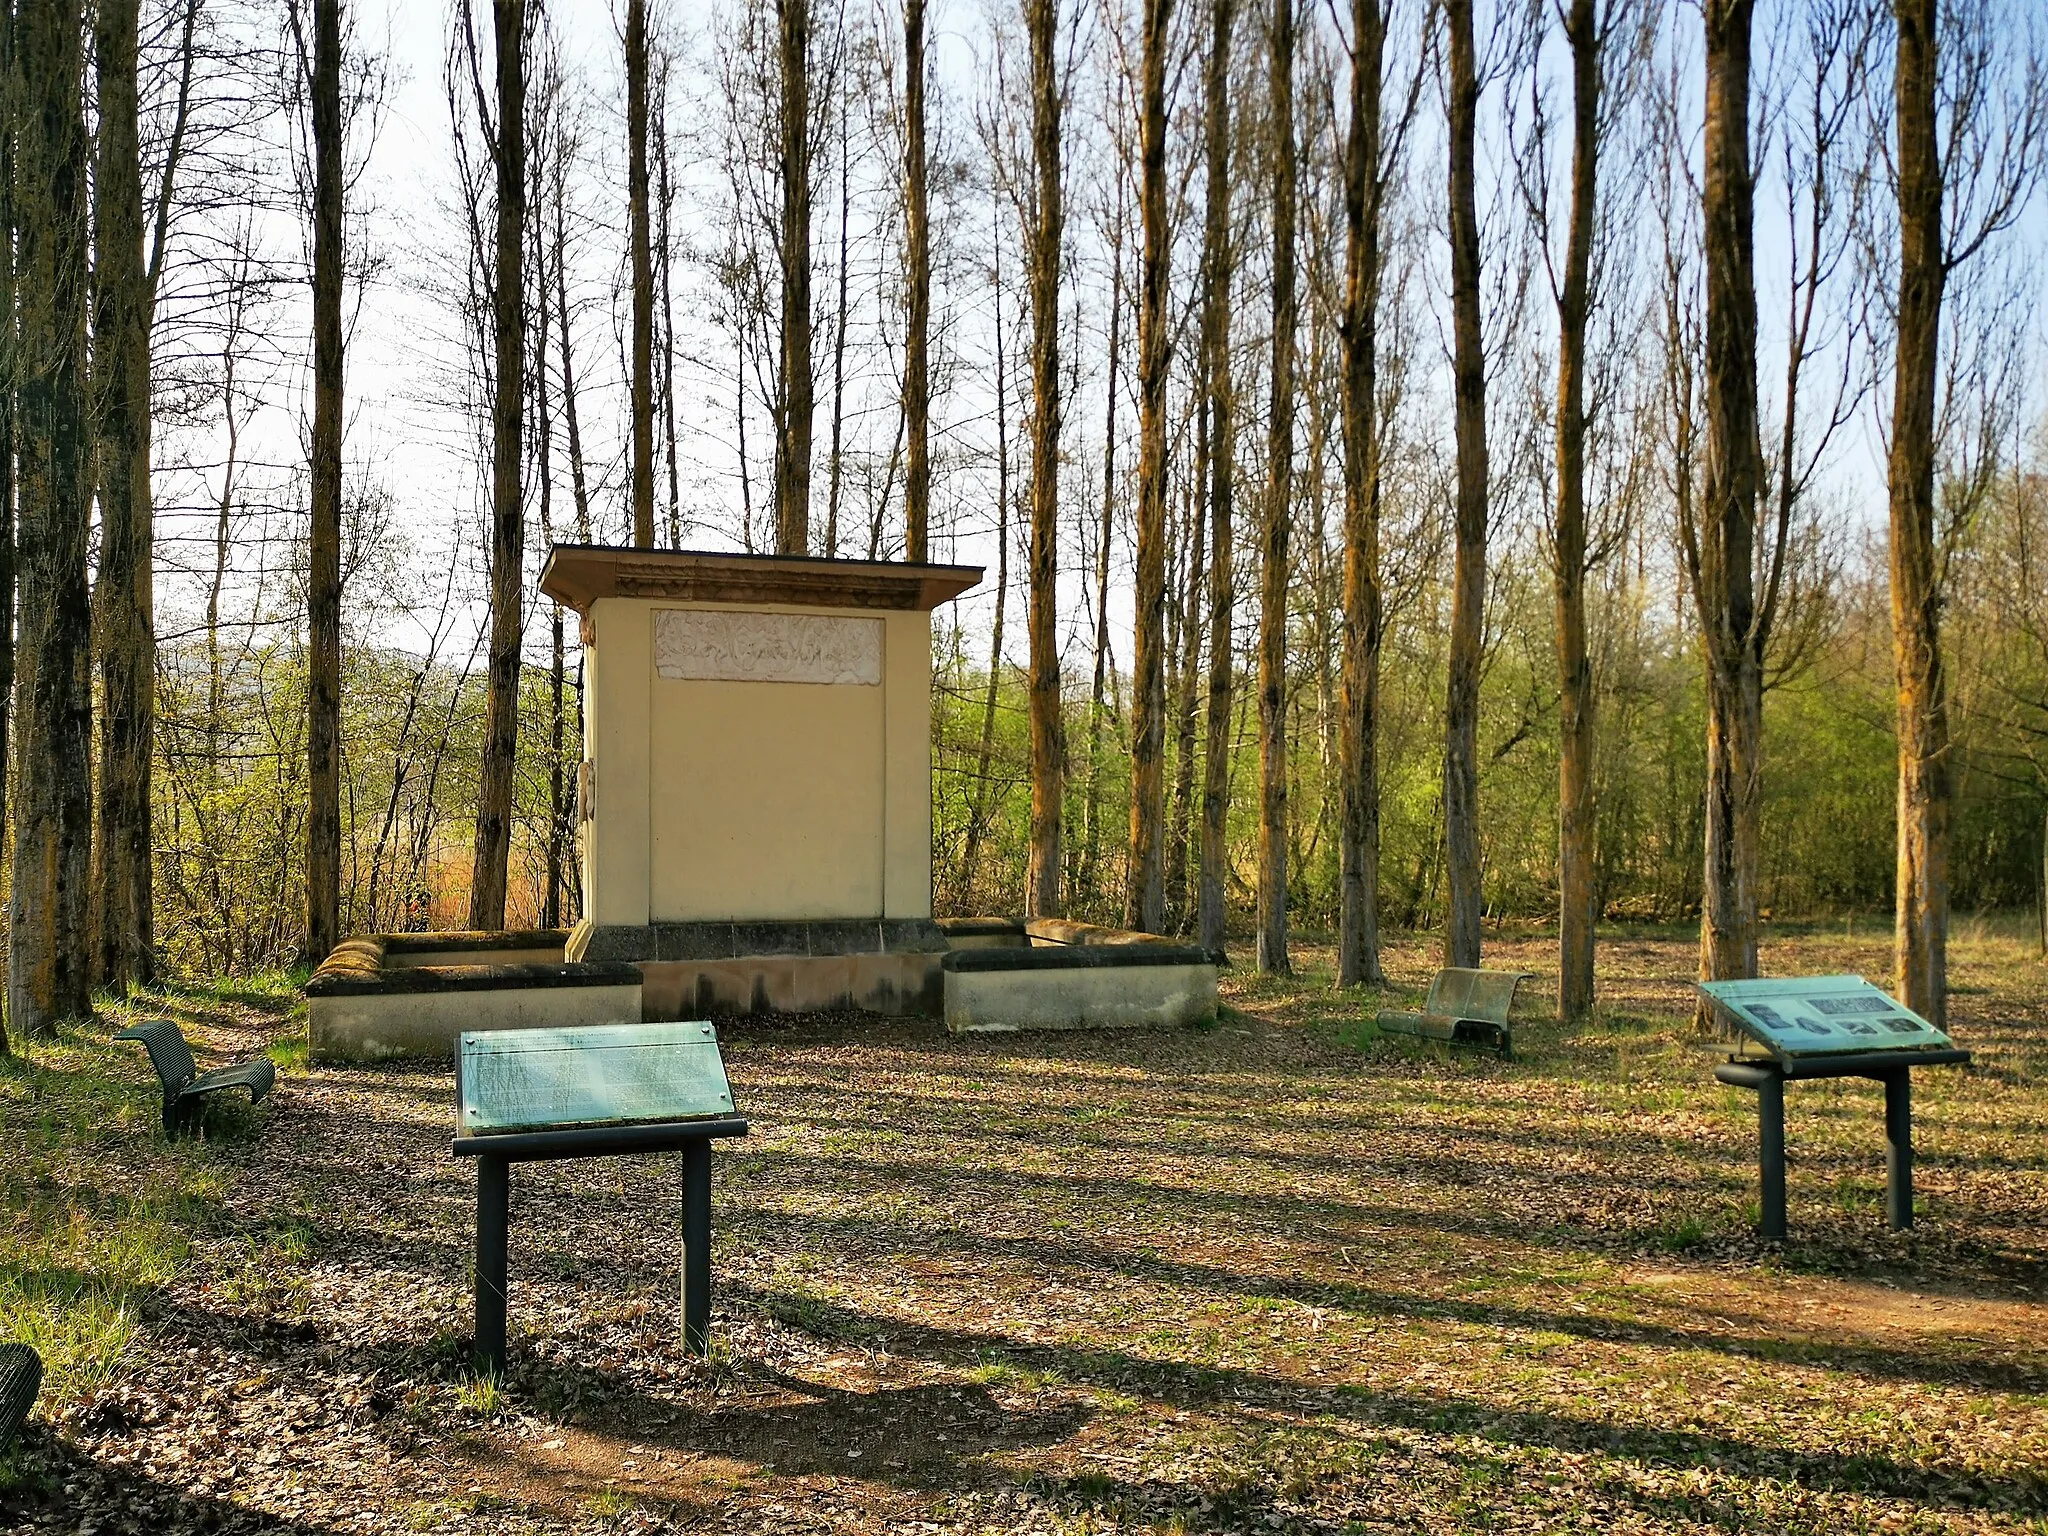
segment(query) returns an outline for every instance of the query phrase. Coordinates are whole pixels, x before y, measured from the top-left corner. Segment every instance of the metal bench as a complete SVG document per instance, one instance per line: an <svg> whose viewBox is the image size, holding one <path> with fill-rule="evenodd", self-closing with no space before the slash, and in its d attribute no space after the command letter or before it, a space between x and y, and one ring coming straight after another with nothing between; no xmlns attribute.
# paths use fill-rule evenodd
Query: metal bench
<svg viewBox="0 0 2048 1536"><path fill-rule="evenodd" d="M258 1057L200 1075L194 1056L175 1023L167 1019L145 1020L116 1035L115 1039L142 1042L163 1086L162 1122L166 1136L174 1136L198 1120L204 1094L230 1087L248 1087L252 1103L259 1101L275 1086L275 1067L268 1058Z"/></svg>
<svg viewBox="0 0 2048 1536"><path fill-rule="evenodd" d="M27 1345L18 1343L0 1343L0 1453L5 1451L29 1413L38 1393L42 1377L42 1364L36 1352Z"/></svg>
<svg viewBox="0 0 2048 1536"><path fill-rule="evenodd" d="M1423 1012L1388 1010L1377 1015L1377 1026L1384 1033L1397 1033L1496 1050L1504 1060L1512 1057L1511 1010L1519 983L1534 973L1444 967L1434 979Z"/></svg>

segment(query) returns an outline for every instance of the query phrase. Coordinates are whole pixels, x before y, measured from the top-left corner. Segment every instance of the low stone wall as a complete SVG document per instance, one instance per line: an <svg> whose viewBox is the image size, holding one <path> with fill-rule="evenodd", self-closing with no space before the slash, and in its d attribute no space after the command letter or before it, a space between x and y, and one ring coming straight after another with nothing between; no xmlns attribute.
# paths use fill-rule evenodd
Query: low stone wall
<svg viewBox="0 0 2048 1536"><path fill-rule="evenodd" d="M452 1056L461 1031L641 1022L641 973L631 965L550 963L526 957L550 953L551 932L514 932L502 934L376 935L347 939L329 955L307 984L310 1051L316 1060L378 1060L401 1056Z"/></svg>
<svg viewBox="0 0 2048 1536"><path fill-rule="evenodd" d="M1211 1022L1216 1014L1219 957L1207 950L1146 933L1040 918L1019 926L1019 939L955 948L944 962L944 1019L953 1032L1004 1032L1029 1029L1180 1027Z"/></svg>
<svg viewBox="0 0 2048 1536"><path fill-rule="evenodd" d="M859 1010L884 1015L939 1016L944 1008L940 952L866 952L834 955L754 955L731 959L639 962L636 968L644 980L643 1009L649 1022L699 1019L722 1016Z"/></svg>

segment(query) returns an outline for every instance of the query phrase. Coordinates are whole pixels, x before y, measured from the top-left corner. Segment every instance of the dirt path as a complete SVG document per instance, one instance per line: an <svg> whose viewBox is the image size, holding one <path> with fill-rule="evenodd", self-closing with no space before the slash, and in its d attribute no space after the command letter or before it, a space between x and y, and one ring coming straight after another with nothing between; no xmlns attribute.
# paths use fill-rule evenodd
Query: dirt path
<svg viewBox="0 0 2048 1536"><path fill-rule="evenodd" d="M1754 1169L1748 1104L1713 1085L1684 1018L1687 945L1646 939L1609 947L1615 1014L1571 1035L1537 1019L1515 1064L1347 1042L1355 1026L1324 990L1231 981L1239 1012L1206 1034L954 1040L935 1028L825 1021L727 1030L731 1076L755 1134L718 1152L717 1347L709 1363L679 1353L676 1316L679 1171L673 1158L525 1166L514 1171L511 1375L499 1394L464 1373L474 1170L448 1157L450 1079L445 1070L319 1070L287 1078L215 1225L176 1280L148 1299L127 1387L82 1407L42 1442L63 1499L0 1516L1 1530L440 1531L2040 1531L2048 1521L2048 1107L2041 1003L1995 943L1959 946L1960 1029L1985 1066L1922 1091L1922 1218L1913 1235L1881 1228L1882 1128L1874 1085L1810 1084L1792 1099L1794 1242L1778 1251L1747 1235ZM1882 973L1858 948L1807 942L1798 963ZM208 1038L231 1049L261 1022L218 1017ZM1396 976L1420 984L1429 964L1420 947L1396 955Z"/></svg>

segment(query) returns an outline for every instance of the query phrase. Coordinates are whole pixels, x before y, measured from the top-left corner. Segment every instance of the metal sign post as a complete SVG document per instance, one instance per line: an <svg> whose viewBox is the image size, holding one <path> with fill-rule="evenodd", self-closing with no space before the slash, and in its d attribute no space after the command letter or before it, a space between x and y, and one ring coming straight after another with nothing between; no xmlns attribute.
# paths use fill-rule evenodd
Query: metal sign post
<svg viewBox="0 0 2048 1536"><path fill-rule="evenodd" d="M1757 1092L1759 1119L1760 1236L1781 1241L1787 1234L1784 1111L1784 1085L1788 1080L1859 1076L1882 1082L1886 1089L1887 1218L1894 1231L1912 1226L1911 1069L1920 1066L1968 1064L1972 1053L1955 1047L1949 1037L1857 975L1706 982L1698 985L1720 1016L1743 1034L1743 1050L1714 1068L1718 1081ZM1752 1042L1766 1054L1748 1055Z"/></svg>
<svg viewBox="0 0 2048 1536"><path fill-rule="evenodd" d="M679 1150L684 1154L682 1304L685 1349L700 1355L708 1353L711 1287L711 1139L747 1135L748 1122L735 1113L714 1026L702 1022L463 1033L457 1057L458 1132L450 1151L478 1159L475 1344L479 1368L495 1377L504 1371L511 1163Z"/></svg>

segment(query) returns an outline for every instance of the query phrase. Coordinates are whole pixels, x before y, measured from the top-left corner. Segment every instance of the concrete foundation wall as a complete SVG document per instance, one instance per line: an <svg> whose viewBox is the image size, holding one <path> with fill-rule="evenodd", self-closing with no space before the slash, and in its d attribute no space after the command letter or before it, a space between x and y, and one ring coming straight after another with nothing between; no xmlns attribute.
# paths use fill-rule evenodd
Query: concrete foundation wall
<svg viewBox="0 0 2048 1536"><path fill-rule="evenodd" d="M721 960L641 961L644 1016L649 1023L735 1015L856 1010L888 1015L938 1016L942 1010L941 953L883 953L828 955L763 955Z"/></svg>
<svg viewBox="0 0 2048 1536"><path fill-rule="evenodd" d="M403 1056L450 1057L463 1030L514 1029L642 1022L641 987L634 985L520 987L516 985L484 990L308 996L310 1050L315 1060L373 1061Z"/></svg>
<svg viewBox="0 0 2048 1536"><path fill-rule="evenodd" d="M1214 1020L1217 1003L1217 973L1212 963L1130 966L1098 965L1068 969L1045 968L946 970L944 977L944 1017L948 1028L956 1033L1119 1027L1182 1027Z"/></svg>

